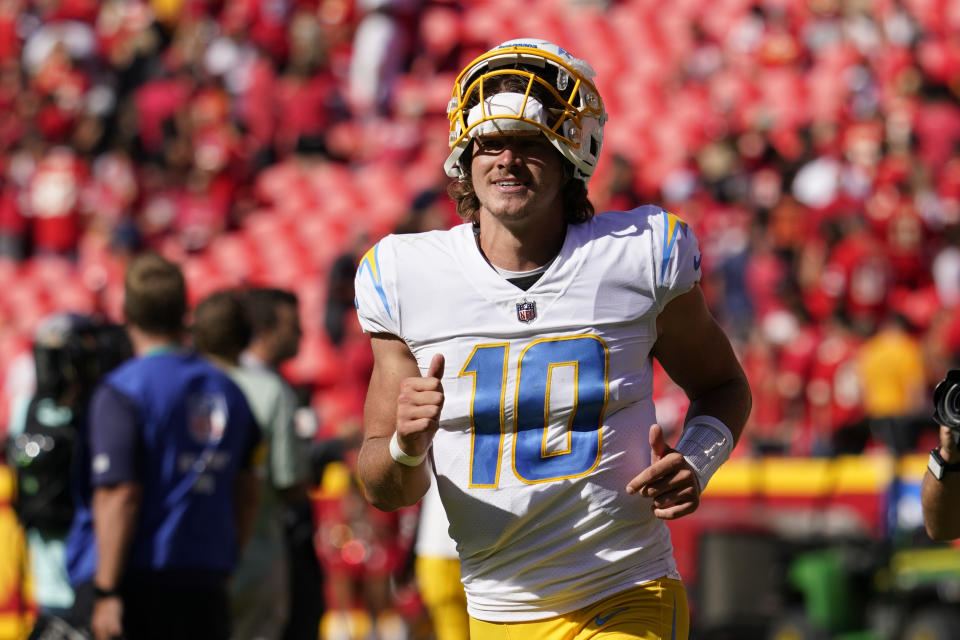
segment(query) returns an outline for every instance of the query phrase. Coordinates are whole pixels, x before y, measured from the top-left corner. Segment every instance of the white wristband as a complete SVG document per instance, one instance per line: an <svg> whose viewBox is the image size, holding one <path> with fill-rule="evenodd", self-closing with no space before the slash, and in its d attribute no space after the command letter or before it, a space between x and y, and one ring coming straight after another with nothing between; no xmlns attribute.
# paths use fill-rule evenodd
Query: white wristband
<svg viewBox="0 0 960 640"><path fill-rule="evenodd" d="M399 445L397 432L395 430L389 442L389 449L392 459L402 465L413 467L419 466L427 456L427 451L418 456L412 456L404 452Z"/></svg>
<svg viewBox="0 0 960 640"><path fill-rule="evenodd" d="M693 468L697 477L700 490L704 490L713 474L729 457L732 451L734 439L730 429L720 420L712 416L702 415L693 418L687 422L676 448Z"/></svg>

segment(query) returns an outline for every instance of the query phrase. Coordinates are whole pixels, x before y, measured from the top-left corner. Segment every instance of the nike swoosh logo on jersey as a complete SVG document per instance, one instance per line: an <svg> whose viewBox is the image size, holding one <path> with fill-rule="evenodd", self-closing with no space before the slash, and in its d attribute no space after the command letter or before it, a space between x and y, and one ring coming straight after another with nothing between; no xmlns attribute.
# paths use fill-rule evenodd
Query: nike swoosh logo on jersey
<svg viewBox="0 0 960 640"><path fill-rule="evenodd" d="M702 258L702 254L698 254L700 255L695 256L693 260L693 265L695 270L699 270Z"/></svg>
<svg viewBox="0 0 960 640"><path fill-rule="evenodd" d="M597 626L601 626L611 619L613 617L618 614L628 610L628 606L620 609L616 610L605 616L596 615L595 622Z"/></svg>

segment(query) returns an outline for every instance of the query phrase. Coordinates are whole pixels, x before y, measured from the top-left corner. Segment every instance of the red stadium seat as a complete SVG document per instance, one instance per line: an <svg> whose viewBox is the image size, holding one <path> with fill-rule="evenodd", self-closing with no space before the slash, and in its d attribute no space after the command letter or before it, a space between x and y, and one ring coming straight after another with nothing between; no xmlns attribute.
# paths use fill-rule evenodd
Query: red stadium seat
<svg viewBox="0 0 960 640"><path fill-rule="evenodd" d="M192 256L181 264L184 275L188 288L188 300L190 305L194 306L212 293L224 289L238 286L242 280L236 274L224 273L217 262L208 254Z"/></svg>
<svg viewBox="0 0 960 640"><path fill-rule="evenodd" d="M353 233L348 231L350 227L346 219L333 220L318 216L314 216L298 221L296 228L299 241L302 245L311 269L322 276L331 263L339 254L350 246Z"/></svg>
<svg viewBox="0 0 960 640"><path fill-rule="evenodd" d="M93 314L96 309L96 301L94 293L87 287L78 274L73 274L70 278L66 279L58 286L48 289L52 307L58 311L67 311L85 314Z"/></svg>
<svg viewBox="0 0 960 640"><path fill-rule="evenodd" d="M47 288L51 286L61 284L70 278L75 270L75 263L67 258L52 256L37 256L24 265L24 275L32 279L41 286Z"/></svg>
<svg viewBox="0 0 960 640"><path fill-rule="evenodd" d="M503 11L492 11L489 7L476 4L466 8L464 15L464 26L463 31L465 39L481 43L488 47L492 46L513 37L505 34L513 34L517 33L512 19L515 12L515 6Z"/></svg>

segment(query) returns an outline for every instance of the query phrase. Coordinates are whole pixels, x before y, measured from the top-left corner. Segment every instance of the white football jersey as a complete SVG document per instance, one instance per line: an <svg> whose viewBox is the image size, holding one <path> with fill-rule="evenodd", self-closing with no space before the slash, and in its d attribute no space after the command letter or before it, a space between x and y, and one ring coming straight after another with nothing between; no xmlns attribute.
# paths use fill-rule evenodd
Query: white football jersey
<svg viewBox="0 0 960 640"><path fill-rule="evenodd" d="M497 621L535 620L569 612L642 582L677 574L666 524L652 515L649 499L625 493L627 483L650 464L649 427L655 422L650 351L656 338L656 316L671 299L691 289L700 277L700 251L690 226L658 207L646 206L627 212L606 212L581 225L569 225L561 251L539 280L526 292L502 278L479 252L470 223L445 231L386 236L361 259L356 279L357 308L364 331L394 334L406 342L424 375L435 352L445 355L445 403L431 453L437 482L459 552L470 614L479 619Z"/></svg>

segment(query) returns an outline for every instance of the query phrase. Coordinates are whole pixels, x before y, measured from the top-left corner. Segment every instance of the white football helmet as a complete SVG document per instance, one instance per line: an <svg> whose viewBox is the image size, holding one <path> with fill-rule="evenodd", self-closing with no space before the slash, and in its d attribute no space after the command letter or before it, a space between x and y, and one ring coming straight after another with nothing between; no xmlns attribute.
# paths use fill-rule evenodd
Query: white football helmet
<svg viewBox="0 0 960 640"><path fill-rule="evenodd" d="M596 74L586 61L576 58L559 46L542 39L518 39L505 42L472 61L458 76L448 108L450 153L444 164L446 175L455 178L463 177L460 157L475 136L506 131L540 131L574 167L574 175L585 183L589 181L598 161L603 141L603 127L607 117L600 95L592 81ZM484 81L499 75L517 76L527 84L523 93L509 91L484 97ZM535 83L548 89L556 104L544 105L531 92Z"/></svg>

